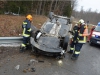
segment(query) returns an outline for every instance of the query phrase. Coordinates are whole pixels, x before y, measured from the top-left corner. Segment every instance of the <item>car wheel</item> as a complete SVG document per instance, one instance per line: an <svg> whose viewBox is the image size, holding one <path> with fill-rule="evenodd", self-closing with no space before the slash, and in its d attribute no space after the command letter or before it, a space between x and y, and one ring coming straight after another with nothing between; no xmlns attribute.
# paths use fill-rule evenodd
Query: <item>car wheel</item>
<svg viewBox="0 0 100 75"><path fill-rule="evenodd" d="M64 49L66 53L68 45L69 39L69 37L67 35L64 39L63 44L63 51Z"/></svg>

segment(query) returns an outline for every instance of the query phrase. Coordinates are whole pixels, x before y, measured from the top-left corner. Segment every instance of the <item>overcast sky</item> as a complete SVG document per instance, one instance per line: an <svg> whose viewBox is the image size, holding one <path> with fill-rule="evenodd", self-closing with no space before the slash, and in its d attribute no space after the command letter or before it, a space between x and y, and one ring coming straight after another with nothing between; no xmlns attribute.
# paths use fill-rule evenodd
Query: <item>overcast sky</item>
<svg viewBox="0 0 100 75"><path fill-rule="evenodd" d="M97 9L97 12L100 12L100 0L78 0L78 2L76 10L80 11L81 7L83 6L84 11L85 10L89 10L87 9L91 8L91 11L96 11Z"/></svg>

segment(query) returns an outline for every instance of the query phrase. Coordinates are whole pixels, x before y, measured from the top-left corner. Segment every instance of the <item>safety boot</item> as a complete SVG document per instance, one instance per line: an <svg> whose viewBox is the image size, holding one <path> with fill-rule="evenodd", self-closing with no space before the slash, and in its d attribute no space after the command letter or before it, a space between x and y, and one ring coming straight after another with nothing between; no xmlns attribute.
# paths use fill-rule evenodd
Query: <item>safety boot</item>
<svg viewBox="0 0 100 75"><path fill-rule="evenodd" d="M31 45L30 44L26 46L26 50L27 50L31 49Z"/></svg>
<svg viewBox="0 0 100 75"><path fill-rule="evenodd" d="M26 48L27 47L21 47L19 52L21 53L25 52Z"/></svg>
<svg viewBox="0 0 100 75"><path fill-rule="evenodd" d="M73 51L67 51L67 53L72 54L73 54Z"/></svg>
<svg viewBox="0 0 100 75"><path fill-rule="evenodd" d="M78 58L79 57L74 55L76 54L73 54L71 58L73 60L77 60Z"/></svg>

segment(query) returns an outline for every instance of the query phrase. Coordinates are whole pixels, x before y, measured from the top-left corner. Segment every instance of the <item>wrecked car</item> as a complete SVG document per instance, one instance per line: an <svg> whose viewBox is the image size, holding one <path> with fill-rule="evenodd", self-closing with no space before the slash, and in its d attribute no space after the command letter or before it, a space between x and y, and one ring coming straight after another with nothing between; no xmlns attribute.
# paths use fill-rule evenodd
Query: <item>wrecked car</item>
<svg viewBox="0 0 100 75"><path fill-rule="evenodd" d="M56 56L60 58L65 56L65 54L67 50L69 39L69 34L68 32L70 28L70 19L66 17L62 16L54 15L53 16L52 20L51 18L46 21L38 31L37 29L33 27L33 30L36 30L36 32L33 31L32 35L30 39L30 41L32 48L32 52L36 54L38 53L49 56Z"/></svg>

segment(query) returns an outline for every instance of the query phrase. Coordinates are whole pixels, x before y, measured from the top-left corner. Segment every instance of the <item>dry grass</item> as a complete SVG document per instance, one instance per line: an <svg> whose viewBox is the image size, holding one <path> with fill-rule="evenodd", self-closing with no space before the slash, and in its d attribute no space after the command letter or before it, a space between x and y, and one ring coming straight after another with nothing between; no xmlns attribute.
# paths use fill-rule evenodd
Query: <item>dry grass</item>
<svg viewBox="0 0 100 75"><path fill-rule="evenodd" d="M10 36L20 36L18 35L22 33L22 23L25 19L25 16L19 16L5 15L0 15L0 36L7 36L5 37ZM32 25L37 26L35 27L40 28L42 25L47 19L47 17L46 16L34 15L33 14L33 18ZM78 19L74 19L72 23L73 27L78 21ZM89 25L88 29L89 27L89 32L92 27L92 25Z"/></svg>
<svg viewBox="0 0 100 75"><path fill-rule="evenodd" d="M0 36L7 36L5 37L10 36L20 36L18 35L22 33L22 23L25 19L25 16L19 16L5 15L0 15ZM38 28L40 28L43 23L47 20L47 17L43 16L33 15L33 18L32 25L34 25Z"/></svg>

